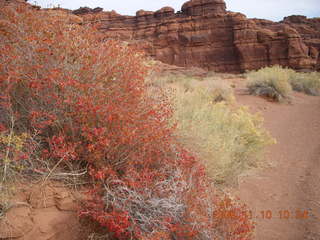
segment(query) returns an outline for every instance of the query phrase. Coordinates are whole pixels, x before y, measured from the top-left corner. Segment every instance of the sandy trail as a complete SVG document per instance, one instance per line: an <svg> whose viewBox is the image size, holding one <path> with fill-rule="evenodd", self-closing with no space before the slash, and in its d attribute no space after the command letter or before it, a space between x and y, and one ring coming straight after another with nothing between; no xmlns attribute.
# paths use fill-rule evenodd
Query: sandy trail
<svg viewBox="0 0 320 240"><path fill-rule="evenodd" d="M253 219L257 223L256 236L257 240L320 240L320 97L309 96L299 93L294 93L293 105L273 103L259 97L251 96L244 94L243 81L235 81L236 87L236 94L237 100L240 104L247 105L253 112L260 111L265 119L265 126L277 140L277 144L270 147L265 159L273 165L266 169L254 171L246 176L239 177L239 187L235 193L253 210Z"/></svg>

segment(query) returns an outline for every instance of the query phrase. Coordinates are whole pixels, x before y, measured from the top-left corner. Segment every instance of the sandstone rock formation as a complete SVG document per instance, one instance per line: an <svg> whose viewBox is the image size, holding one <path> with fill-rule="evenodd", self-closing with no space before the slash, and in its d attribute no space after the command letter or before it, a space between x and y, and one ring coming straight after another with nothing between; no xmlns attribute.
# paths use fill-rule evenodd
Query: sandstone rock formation
<svg viewBox="0 0 320 240"><path fill-rule="evenodd" d="M115 38L138 44L144 48L149 55L165 63L180 66L189 66L200 67L220 72L242 72L246 70L258 69L265 66L278 64L301 70L309 69L314 70L320 68L320 60L319 56L320 46L320 29L319 25L320 19L308 19L302 16L291 16L278 23L266 20L254 19L247 19L244 14L227 11L224 0L191 0L183 4L181 11L176 12L170 7L165 7L155 12L141 10L137 11L136 16L122 16L114 11L107 12L91 9L82 9L72 12L81 16L88 23L94 23L100 31L104 33L106 38Z"/></svg>
<svg viewBox="0 0 320 240"><path fill-rule="evenodd" d="M308 46L309 50L308 54L311 58L316 59L317 59L317 69L319 72L320 68L320 17L318 18L309 19L304 16L293 15L288 17L284 18L283 23L288 24L289 26L294 28L298 31L302 38L304 43Z"/></svg>
<svg viewBox="0 0 320 240"><path fill-rule="evenodd" d="M74 240L87 239L87 229L80 224L77 212L79 205L74 193L62 186L57 188L56 184L51 183L45 186L28 184L17 186L17 192L8 203L9 203L4 215L0 217L0 239L33 240Z"/></svg>

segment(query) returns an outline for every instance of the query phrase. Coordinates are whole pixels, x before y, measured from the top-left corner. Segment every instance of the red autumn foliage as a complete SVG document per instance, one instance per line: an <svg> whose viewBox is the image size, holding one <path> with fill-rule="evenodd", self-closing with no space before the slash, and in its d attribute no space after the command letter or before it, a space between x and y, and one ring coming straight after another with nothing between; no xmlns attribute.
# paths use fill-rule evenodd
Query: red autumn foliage
<svg viewBox="0 0 320 240"><path fill-rule="evenodd" d="M148 70L142 53L118 41L103 41L93 29L72 23L67 15L55 12L35 11L23 5L3 7L0 11L0 30L2 34L0 40L0 110L2 114L0 120L1 132L12 128L17 133L25 132L33 136L39 147L39 156L48 164L67 166L76 162L84 166L89 165L90 175L97 183L89 193L90 197L80 215L88 217L107 229L115 239L217 239L250 239L252 226L248 218L244 216L242 207L231 202L227 207L240 213L235 219L223 219L215 216L216 211L227 208L220 204L221 200L207 178L203 166L187 151L180 145L175 133L175 125L171 123L172 108L169 101L161 89L151 94L144 81Z"/></svg>

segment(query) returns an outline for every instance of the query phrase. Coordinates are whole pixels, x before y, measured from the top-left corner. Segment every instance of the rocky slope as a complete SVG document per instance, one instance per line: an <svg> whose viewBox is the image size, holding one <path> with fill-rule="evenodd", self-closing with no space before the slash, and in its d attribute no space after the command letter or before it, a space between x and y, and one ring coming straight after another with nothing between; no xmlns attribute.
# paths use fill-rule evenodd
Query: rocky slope
<svg viewBox="0 0 320 240"><path fill-rule="evenodd" d="M191 0L182 5L181 11L176 12L170 7L165 7L155 12L141 10L137 11L136 16L121 16L114 11L105 12L100 8L81 8L72 12L82 17L86 23L94 23L106 38L115 38L135 43L144 48L149 55L165 63L187 67L192 66L205 68L220 72L240 72L260 68L264 66L278 64L301 70L309 69L313 70L320 69L320 60L319 56L320 48L320 18L308 19L303 16L293 16L285 18L282 22L277 23L270 21L258 19L247 19L244 14L227 11L224 0Z"/></svg>

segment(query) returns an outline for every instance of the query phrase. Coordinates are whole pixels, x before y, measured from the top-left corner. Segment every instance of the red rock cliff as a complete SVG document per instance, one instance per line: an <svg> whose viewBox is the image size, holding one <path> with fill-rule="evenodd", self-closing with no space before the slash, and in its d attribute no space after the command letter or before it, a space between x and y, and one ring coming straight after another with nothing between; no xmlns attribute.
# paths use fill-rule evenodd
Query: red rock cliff
<svg viewBox="0 0 320 240"><path fill-rule="evenodd" d="M181 66L196 66L220 72L241 72L247 70L258 69L264 66L278 64L296 69L320 69L319 53L320 49L320 19L308 19L302 16L293 16L285 18L283 22L275 23L271 21L256 19L248 19L243 14L226 11L226 5L224 0L192 0L183 4L182 9L176 13L171 7L165 7L155 12L141 10L137 12L135 16L122 16L113 11L105 12L100 9L81 9L73 12L82 16L86 22L95 23L107 38L117 38L131 42L135 42L144 47L149 54L157 59L166 63Z"/></svg>

